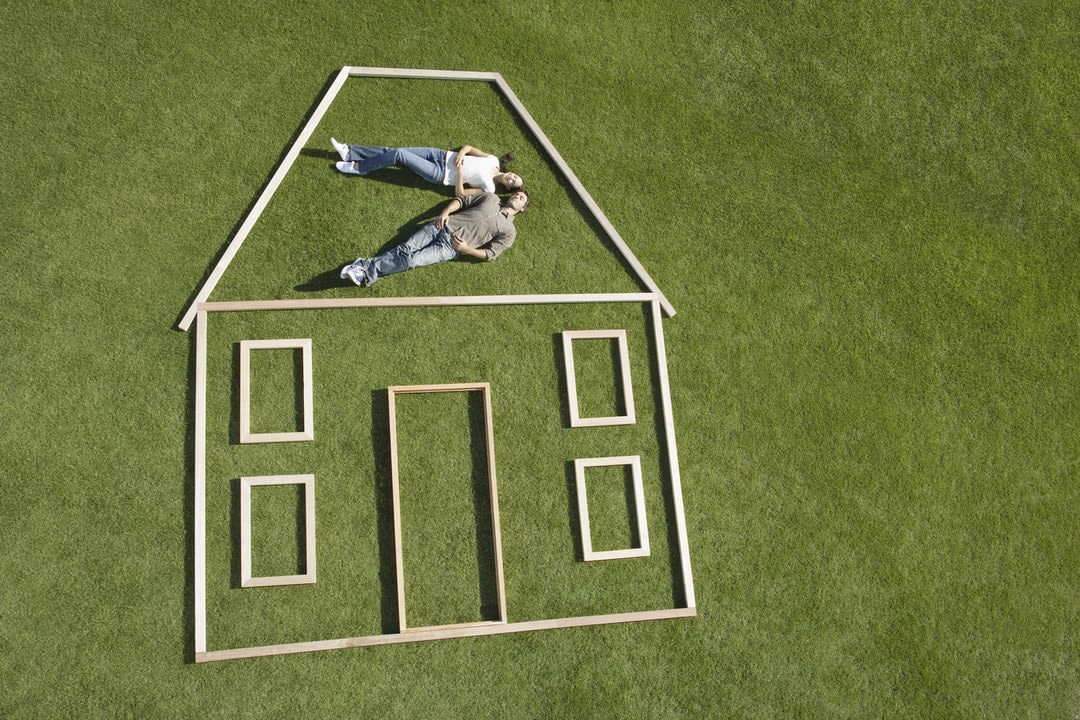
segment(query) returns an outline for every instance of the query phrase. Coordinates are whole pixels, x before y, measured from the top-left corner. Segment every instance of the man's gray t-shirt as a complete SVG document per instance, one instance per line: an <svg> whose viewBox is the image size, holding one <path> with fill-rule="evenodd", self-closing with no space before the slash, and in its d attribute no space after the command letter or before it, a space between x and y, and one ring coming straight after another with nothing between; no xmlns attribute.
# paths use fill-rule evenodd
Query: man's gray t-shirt
<svg viewBox="0 0 1080 720"><path fill-rule="evenodd" d="M447 226L451 234L458 237L467 245L475 249L483 249L489 261L493 260L514 242L516 235L516 229L511 218L502 213L501 201L498 196L490 193L484 193L456 197L461 204L461 209L448 217Z"/></svg>

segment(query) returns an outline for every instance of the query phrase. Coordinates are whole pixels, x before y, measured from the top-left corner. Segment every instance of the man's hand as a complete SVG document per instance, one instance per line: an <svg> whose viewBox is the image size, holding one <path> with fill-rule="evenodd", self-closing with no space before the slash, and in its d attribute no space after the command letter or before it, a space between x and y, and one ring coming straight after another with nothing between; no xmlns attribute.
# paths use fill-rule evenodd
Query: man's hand
<svg viewBox="0 0 1080 720"><path fill-rule="evenodd" d="M454 248L458 253L468 255L480 259L486 259L486 254L481 250L475 249L469 246L457 236L452 236L452 243Z"/></svg>
<svg viewBox="0 0 1080 720"><path fill-rule="evenodd" d="M440 230L446 227L449 217L449 213L444 212L439 215L435 221L435 227Z"/></svg>

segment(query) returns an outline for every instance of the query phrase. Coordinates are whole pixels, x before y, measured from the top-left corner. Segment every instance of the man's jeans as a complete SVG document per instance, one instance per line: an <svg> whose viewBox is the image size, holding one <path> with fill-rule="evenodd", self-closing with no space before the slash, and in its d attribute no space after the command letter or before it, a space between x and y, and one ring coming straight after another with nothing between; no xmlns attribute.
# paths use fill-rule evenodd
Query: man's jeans
<svg viewBox="0 0 1080 720"><path fill-rule="evenodd" d="M442 149L421 147L401 148L349 145L349 154L347 160L356 162L356 168L360 175L366 175L377 170L393 166L402 167L433 183L442 184L446 175L448 151Z"/></svg>
<svg viewBox="0 0 1080 720"><path fill-rule="evenodd" d="M358 258L350 267L362 270L367 279L367 285L372 284L382 277L415 268L444 262L455 258L458 254L453 245L450 232L445 228L439 230L431 223L422 227L407 240L389 251L370 259Z"/></svg>

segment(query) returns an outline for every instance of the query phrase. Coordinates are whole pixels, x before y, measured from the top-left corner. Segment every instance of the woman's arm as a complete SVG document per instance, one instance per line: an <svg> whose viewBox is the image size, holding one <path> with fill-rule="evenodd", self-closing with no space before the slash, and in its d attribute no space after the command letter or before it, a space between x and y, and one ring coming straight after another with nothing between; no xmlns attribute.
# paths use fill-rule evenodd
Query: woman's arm
<svg viewBox="0 0 1080 720"><path fill-rule="evenodd" d="M441 229L445 227L451 214L462 208L462 202L455 197L455 198L450 201L439 215L435 222L436 228Z"/></svg>
<svg viewBox="0 0 1080 720"><path fill-rule="evenodd" d="M458 171L454 174L456 175L455 186L455 196L465 196L474 195L483 192L483 190L478 188L466 188L464 185L463 173L461 170L461 164L458 162ZM458 158L459 162L463 156L459 154Z"/></svg>
<svg viewBox="0 0 1080 720"><path fill-rule="evenodd" d="M459 170L463 165L465 156L487 157L491 154L466 144L459 149L455 158L455 165Z"/></svg>
<svg viewBox="0 0 1080 720"><path fill-rule="evenodd" d="M459 163L464 156L469 155L480 157L485 157L491 154L467 144L461 147L458 152L458 161Z"/></svg>

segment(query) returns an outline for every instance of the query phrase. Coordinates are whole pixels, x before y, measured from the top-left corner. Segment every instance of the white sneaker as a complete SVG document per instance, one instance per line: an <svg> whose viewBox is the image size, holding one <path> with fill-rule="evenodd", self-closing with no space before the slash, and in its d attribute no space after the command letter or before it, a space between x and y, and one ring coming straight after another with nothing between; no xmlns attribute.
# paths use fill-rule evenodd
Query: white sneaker
<svg viewBox="0 0 1080 720"><path fill-rule="evenodd" d="M348 161L350 150L346 144L338 142L333 136L330 140L332 145L341 158L342 161Z"/></svg>
<svg viewBox="0 0 1080 720"><path fill-rule="evenodd" d="M349 279L356 285L360 287L367 287L370 283L367 275L363 268L359 267L354 264L349 264L341 272L342 279Z"/></svg>
<svg viewBox="0 0 1080 720"><path fill-rule="evenodd" d="M356 167L356 163L352 162L340 161L334 164L341 173L358 175L360 174Z"/></svg>

